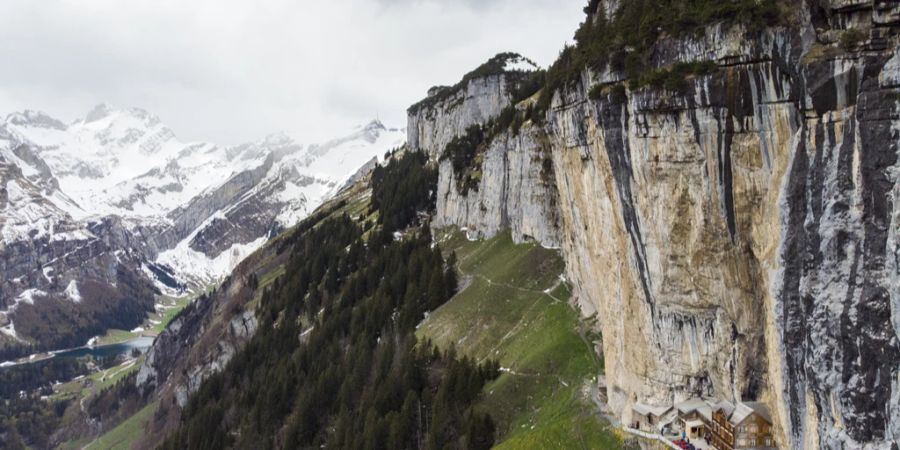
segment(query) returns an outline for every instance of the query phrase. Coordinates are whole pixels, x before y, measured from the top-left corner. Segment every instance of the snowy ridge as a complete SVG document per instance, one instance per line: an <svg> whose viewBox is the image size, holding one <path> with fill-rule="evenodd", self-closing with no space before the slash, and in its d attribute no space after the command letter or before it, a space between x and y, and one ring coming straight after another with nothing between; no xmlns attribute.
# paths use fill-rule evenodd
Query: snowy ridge
<svg viewBox="0 0 900 450"><path fill-rule="evenodd" d="M24 111L8 115L0 124L0 254L10 261L0 276L0 333L18 339L14 325L15 306L24 301L39 306L47 299L79 305L91 301L91 292L81 289L86 278L116 289L121 265L168 293L206 285L224 278L241 260L264 244L268 237L299 222L334 193L365 164L406 143L405 129L389 129L376 120L328 142L304 146L285 134L274 134L257 141L235 146L223 146L206 142L183 142L157 117L141 109L118 109L103 103L69 125L42 112Z"/></svg>

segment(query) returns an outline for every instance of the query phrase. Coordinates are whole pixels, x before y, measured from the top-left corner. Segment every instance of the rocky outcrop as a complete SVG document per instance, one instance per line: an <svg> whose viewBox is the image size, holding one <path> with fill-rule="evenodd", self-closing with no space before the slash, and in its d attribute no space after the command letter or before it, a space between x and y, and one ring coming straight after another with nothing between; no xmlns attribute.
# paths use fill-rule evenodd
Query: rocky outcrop
<svg viewBox="0 0 900 450"><path fill-rule="evenodd" d="M186 406L189 395L197 390L208 377L224 368L238 350L255 334L257 323L254 310L245 308L253 295L260 295L247 283L253 273L271 269L275 252L271 250L247 258L218 289L198 299L181 312L156 339L136 377L136 385L143 393L156 392L160 397L171 396L180 409Z"/></svg>
<svg viewBox="0 0 900 450"><path fill-rule="evenodd" d="M528 82L529 75L538 68L529 60L515 53L500 53L478 68L463 77L461 81L453 86L437 86L430 89L427 98L408 108L407 145L414 150L422 150L429 154L433 159L437 159L446 146L453 138L463 135L470 126L483 124L499 116L502 111L513 103L523 84Z"/></svg>
<svg viewBox="0 0 900 450"><path fill-rule="evenodd" d="M444 92L453 88L441 88L432 92L432 96L424 102L410 108L408 112L408 145L413 149L423 149L433 157L437 157L450 140L465 133L466 129L472 125L484 123L500 114L502 110L510 104L511 98L510 88L506 75L493 75L468 81L463 87L448 95ZM433 102L428 100L435 100L443 93L445 98Z"/></svg>
<svg viewBox="0 0 900 450"><path fill-rule="evenodd" d="M480 183L464 195L459 187L458 174L454 172L451 162L446 159L440 162L436 212L433 225L439 227L453 225L467 229L469 236L475 238L489 238L506 229L511 229L514 242L536 241L545 246L555 248L560 245L558 228L557 197L549 143L545 134L537 127L529 127L516 132L509 131L495 137L484 152L481 167L474 169L480 172Z"/></svg>
<svg viewBox="0 0 900 450"><path fill-rule="evenodd" d="M59 189L59 185L58 181L53 175L49 167L44 160L36 154L26 145L20 145L13 149L13 154L17 157L36 170L37 174L33 177L36 184L43 187L48 194Z"/></svg>
<svg viewBox="0 0 900 450"><path fill-rule="evenodd" d="M569 279L585 314L597 313L601 325L610 406L628 421L633 403L669 404L695 396L765 401L772 411L781 446L788 448L894 448L900 434L900 245L898 241L898 145L900 130L900 41L891 25L896 23L898 2L792 1L792 25L750 32L740 27L710 26L703 35L660 39L649 52L653 67L667 67L679 62L716 61L718 68L713 74L689 77L682 92L650 88L629 89L616 69L584 70L576 84L557 92L542 127L525 125L521 138L500 134L483 153L479 186L463 195L455 185L452 164L441 163L437 223L465 226L480 236L489 236L505 226L524 236L513 217L518 214L534 223L558 222L556 238L540 238L561 244ZM533 165L509 163L541 146L550 149L553 183L538 178ZM428 125L428 136L460 135L452 103ZM422 140L411 119L410 142L447 143L447 139ZM535 207L513 206L525 192ZM616 2L600 1L601 10L614 11ZM530 186L514 186L508 180L521 180Z"/></svg>
<svg viewBox="0 0 900 450"><path fill-rule="evenodd" d="M214 190L191 200L186 206L177 208L168 214L169 218L173 221L175 230L178 235L185 237L213 215L227 206L232 205L264 179L274 162L274 155L269 154L261 166L235 174L220 186Z"/></svg>
<svg viewBox="0 0 900 450"><path fill-rule="evenodd" d="M410 149L423 151L440 164L436 212L433 225L439 227L453 225L466 228L471 237L490 238L509 227L516 242L536 241L547 247L559 247L559 238L555 180L550 154L551 148L545 132L539 127L509 130L492 137L480 152L477 167L467 168L476 173L477 185L470 189L461 187L461 175L443 155L446 145L455 138L464 135L472 125L482 126L497 118L505 109L513 107L514 93L531 72L506 70L509 62L528 62L516 54L500 54L478 69L467 75L455 87L436 87L431 89L427 98L408 109L408 145ZM495 61L502 61L502 70L482 76L473 75Z"/></svg>
<svg viewBox="0 0 900 450"><path fill-rule="evenodd" d="M898 374L897 328L892 324L888 290L899 274L886 262L897 255L887 244L897 150L897 92L877 82L887 57L850 55L808 61L798 70L792 69L809 53L802 36L772 30L753 41L776 44L759 54L716 55L718 61L737 61L714 76L693 82L694 91L681 98L660 98L658 92L639 92L587 101L583 92L559 97L552 117L553 133L563 143L554 157L558 170L568 266L582 299L597 305L603 323L610 399L627 415L630 402L646 399L663 403L699 394L738 399L766 398L778 415L785 445L791 447L888 446L896 437L897 404L891 398ZM585 173L594 173L592 185L578 186Z"/></svg>
<svg viewBox="0 0 900 450"><path fill-rule="evenodd" d="M253 241L261 236L274 236L282 229L276 220L281 211L287 208L286 200L280 199L278 193L284 191L286 183L293 181L298 182L303 178L298 175L288 177L285 176L267 180L258 180L252 184L250 189L240 192L233 198L229 198L223 203L228 208L220 208L222 214L213 216L194 235L190 242L190 247L211 257L215 257L227 250L236 243L245 243ZM223 194L220 189L211 195L218 197ZM306 199L300 198L295 200L304 203Z"/></svg>

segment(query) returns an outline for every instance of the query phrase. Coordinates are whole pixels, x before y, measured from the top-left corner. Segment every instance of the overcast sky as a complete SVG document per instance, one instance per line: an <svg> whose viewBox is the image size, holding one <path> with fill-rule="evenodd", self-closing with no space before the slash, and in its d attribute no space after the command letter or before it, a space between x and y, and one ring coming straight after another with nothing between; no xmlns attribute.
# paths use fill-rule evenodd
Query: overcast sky
<svg viewBox="0 0 900 450"><path fill-rule="evenodd" d="M406 127L405 108L422 98L431 85L455 83L466 72L500 51L517 51L545 66L552 62L577 28L585 1L577 0L1 0L0 9L0 115L28 108L42 110L68 122L81 116L98 103L107 102L118 107L139 106L159 116L184 140L204 140L230 144L257 139L273 132L285 131L303 142L316 142L341 134L353 126L378 116L389 126Z"/></svg>

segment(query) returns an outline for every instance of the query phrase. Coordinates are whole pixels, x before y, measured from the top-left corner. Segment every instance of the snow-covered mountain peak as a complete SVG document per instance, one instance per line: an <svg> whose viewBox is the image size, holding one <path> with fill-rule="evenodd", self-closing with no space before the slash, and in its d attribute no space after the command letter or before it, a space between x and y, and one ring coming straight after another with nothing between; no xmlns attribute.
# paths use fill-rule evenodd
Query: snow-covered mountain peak
<svg viewBox="0 0 900 450"><path fill-rule="evenodd" d="M61 121L56 119L41 111L30 110L26 110L9 114L5 120L5 124L14 126L42 128L60 130L64 130L67 126Z"/></svg>
<svg viewBox="0 0 900 450"><path fill-rule="evenodd" d="M112 106L106 103L100 103L90 110L79 122L84 123L94 122L105 118L112 114L115 110Z"/></svg>
<svg viewBox="0 0 900 450"><path fill-rule="evenodd" d="M94 220L109 216L120 217L133 224L182 222L180 232L197 231L202 224L177 218L194 202L203 205L201 218L214 211L210 198L233 209L239 207L228 202L243 202L250 198L270 205L275 223L264 226L291 226L319 204L363 165L405 142L405 132L388 128L377 119L357 127L344 136L319 145L304 146L285 133L276 133L254 142L233 146L221 146L210 143L183 143L155 116L140 108L118 109L104 102L68 126L46 114L30 111L12 114L0 126L0 144L7 143L3 156L21 169L30 180L41 185L48 194L59 191L49 204L61 209L74 220ZM217 249L202 252L215 256ZM232 197L235 192L244 192L238 197Z"/></svg>
<svg viewBox="0 0 900 450"><path fill-rule="evenodd" d="M277 159L281 159L287 156L302 154L305 147L288 135L282 132L271 134L260 140L242 144L225 149L226 158L230 161L240 162L255 161L261 161L271 154Z"/></svg>
<svg viewBox="0 0 900 450"><path fill-rule="evenodd" d="M345 151L355 148L363 148L375 145L382 140L395 140L396 135L405 135L405 131L397 129L389 129L382 124L379 120L375 119L363 126L357 127L355 131L345 136L332 140L320 145L311 146L309 150L309 157L315 159L335 150L341 148ZM401 138L400 143L405 142Z"/></svg>
<svg viewBox="0 0 900 450"><path fill-rule="evenodd" d="M107 103L100 103L83 116L84 117L73 122L71 125L76 126L107 121L104 125L108 125L108 121L130 121L132 124L139 123L146 127L153 127L161 124L161 120L156 116L141 108L134 107L126 108L117 108Z"/></svg>
<svg viewBox="0 0 900 450"><path fill-rule="evenodd" d="M80 317L94 316L94 308L110 308L108 295L120 295L124 303L152 293L140 287L154 284L165 293L177 294L187 286L202 288L223 278L243 258L263 245L269 237L299 222L347 183L348 179L405 141L405 132L374 121L350 130L346 135L320 145L305 146L283 132L235 147L208 143L183 143L155 116L137 108L118 109L103 103L69 126L43 113L28 111L12 114L0 122L0 257L8 269L0 275L0 325L5 320L21 334L13 338L31 339L27 321L10 308L26 289L39 289L46 295L33 304L43 309L62 304L69 312L73 305L68 287L78 282Z"/></svg>
<svg viewBox="0 0 900 450"><path fill-rule="evenodd" d="M374 119L362 128L366 130L371 131L383 131L387 130L384 124L378 119Z"/></svg>
<svg viewBox="0 0 900 450"><path fill-rule="evenodd" d="M265 145L276 146L282 146L296 144L294 139L284 132L277 132L268 135L260 142Z"/></svg>
<svg viewBox="0 0 900 450"><path fill-rule="evenodd" d="M175 139L174 132L164 125L158 117L138 108L116 109L107 104L101 104L89 112L83 119L75 121L69 126L69 130L106 143L116 142L123 146L135 143L142 137L153 134L165 134L167 139Z"/></svg>
<svg viewBox="0 0 900 450"><path fill-rule="evenodd" d="M258 153L272 153L278 156L283 156L289 154L303 152L305 146L296 141L294 138L283 132L278 132L266 136L263 140L250 144L249 148L253 148Z"/></svg>

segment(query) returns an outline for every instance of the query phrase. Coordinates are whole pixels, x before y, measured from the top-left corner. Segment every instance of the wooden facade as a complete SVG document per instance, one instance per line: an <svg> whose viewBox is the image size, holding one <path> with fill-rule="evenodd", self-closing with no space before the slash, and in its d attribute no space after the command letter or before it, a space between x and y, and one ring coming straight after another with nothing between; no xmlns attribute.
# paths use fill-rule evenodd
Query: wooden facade
<svg viewBox="0 0 900 450"><path fill-rule="evenodd" d="M739 449L744 448L770 448L774 446L774 441L771 428L773 425L757 414L753 414L736 427L735 440L735 448Z"/></svg>
<svg viewBox="0 0 900 450"><path fill-rule="evenodd" d="M735 445L734 432L734 428L723 410L718 409L712 412L713 422L709 428L707 441L714 447L719 450L733 450Z"/></svg>
<svg viewBox="0 0 900 450"><path fill-rule="evenodd" d="M712 446L719 450L729 450L765 448L775 448L775 443L772 431L772 423L763 407L758 404L745 404L741 403L733 412L729 412L727 408L718 408L713 411L712 422L708 428L707 439Z"/></svg>
<svg viewBox="0 0 900 450"><path fill-rule="evenodd" d="M708 432L709 422L708 418L703 415L699 410L694 410L684 414L679 414L678 421L681 428L684 432L686 436L692 439L705 437Z"/></svg>

